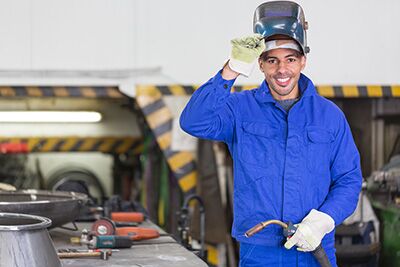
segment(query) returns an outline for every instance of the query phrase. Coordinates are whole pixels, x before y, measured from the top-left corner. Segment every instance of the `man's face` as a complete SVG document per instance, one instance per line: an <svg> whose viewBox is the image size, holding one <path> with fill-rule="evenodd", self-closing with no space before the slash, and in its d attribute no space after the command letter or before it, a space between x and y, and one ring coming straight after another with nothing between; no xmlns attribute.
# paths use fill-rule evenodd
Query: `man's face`
<svg viewBox="0 0 400 267"><path fill-rule="evenodd" d="M269 87L274 98L280 100L295 98L299 96L298 82L301 72L304 68L306 63L306 58L294 50L290 49L280 48L278 49L274 49L267 52L260 57L259 62L260 69L264 74Z"/></svg>

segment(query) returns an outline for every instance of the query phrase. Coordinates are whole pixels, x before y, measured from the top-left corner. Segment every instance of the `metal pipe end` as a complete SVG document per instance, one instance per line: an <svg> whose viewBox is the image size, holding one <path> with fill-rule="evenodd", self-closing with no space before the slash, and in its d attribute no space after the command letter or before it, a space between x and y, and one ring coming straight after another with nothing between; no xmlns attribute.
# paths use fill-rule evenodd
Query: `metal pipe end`
<svg viewBox="0 0 400 267"><path fill-rule="evenodd" d="M247 238L262 230L265 227L263 223L260 223L258 224L252 228L245 232L245 235Z"/></svg>

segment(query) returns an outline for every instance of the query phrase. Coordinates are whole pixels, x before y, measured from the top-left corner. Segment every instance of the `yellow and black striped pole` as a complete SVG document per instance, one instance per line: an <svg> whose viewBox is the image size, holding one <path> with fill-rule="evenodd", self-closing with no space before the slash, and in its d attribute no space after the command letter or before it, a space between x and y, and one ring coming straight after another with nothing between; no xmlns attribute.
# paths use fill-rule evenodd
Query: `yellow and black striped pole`
<svg viewBox="0 0 400 267"><path fill-rule="evenodd" d="M148 125L155 137L157 142L165 157L184 194L189 194L194 193L197 182L197 173L193 154L185 151L172 151L171 147L173 116L171 112L165 104L162 98L162 95L156 87L142 87L138 86L136 92L136 100L145 118Z"/></svg>

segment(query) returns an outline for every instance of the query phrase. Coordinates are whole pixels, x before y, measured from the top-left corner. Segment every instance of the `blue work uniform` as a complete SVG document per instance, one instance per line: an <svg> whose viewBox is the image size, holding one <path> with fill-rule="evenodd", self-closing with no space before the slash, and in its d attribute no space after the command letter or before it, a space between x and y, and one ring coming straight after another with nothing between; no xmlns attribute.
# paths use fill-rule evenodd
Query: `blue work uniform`
<svg viewBox="0 0 400 267"><path fill-rule="evenodd" d="M220 71L194 93L180 117L180 124L183 130L192 135L201 138L226 142L233 159L234 177L234 218L231 235L241 243L241 266L319 266L311 253L299 252L293 248L287 251L283 246L284 240L282 228L276 225L269 226L248 239L243 234L250 228L263 221L277 219L286 222L300 223L311 210L315 209L330 215L337 226L355 210L362 181L359 154L354 142L349 126L343 113L336 105L318 94L311 80L302 74L298 82L301 97L287 113L272 96L266 80L258 88L237 93L230 93L234 80L223 80ZM334 230L323 238L322 244L333 266L336 266L334 242Z"/></svg>

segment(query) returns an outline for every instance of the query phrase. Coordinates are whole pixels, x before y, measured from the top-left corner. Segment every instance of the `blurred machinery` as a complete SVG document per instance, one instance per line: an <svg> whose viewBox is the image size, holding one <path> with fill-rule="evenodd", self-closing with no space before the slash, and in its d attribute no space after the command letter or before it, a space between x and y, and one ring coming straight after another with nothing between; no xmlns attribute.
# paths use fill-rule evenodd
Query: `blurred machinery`
<svg viewBox="0 0 400 267"><path fill-rule="evenodd" d="M0 143L0 183L10 184L16 188L27 188L38 187L38 179L37 175L26 167L28 159L27 149L26 145L21 144L5 143Z"/></svg>
<svg viewBox="0 0 400 267"><path fill-rule="evenodd" d="M388 164L387 164L379 171L373 172L372 174L367 180L368 195L381 223L380 234L382 242L382 246L380 258L380 266L391 267L400 266L400 244L399 240L400 236L400 153L392 157Z"/></svg>
<svg viewBox="0 0 400 267"><path fill-rule="evenodd" d="M189 250L193 252L198 256L204 260L208 259L207 258L207 251L205 248L205 211L204 202L200 196L196 195L190 195L185 198L183 205L180 211L181 212L177 212L178 218L178 229L179 235L178 239L181 244ZM193 248L192 243L192 239L190 225L191 216L190 207L189 203L193 200L197 200L199 206L200 220L200 248L198 249Z"/></svg>
<svg viewBox="0 0 400 267"><path fill-rule="evenodd" d="M357 207L354 213L348 218L342 224L336 228L335 239L335 243L338 265L342 267L377 267L378 265L380 245L379 232L379 221L372 207L371 202L366 195L366 183L364 182Z"/></svg>
<svg viewBox="0 0 400 267"><path fill-rule="evenodd" d="M377 266L394 267L400 266L400 244L399 240L400 236L400 154L396 154L386 165L378 171L373 172L365 181L356 212L341 225L336 229L336 244L338 260L339 265L345 267L373 267Z"/></svg>
<svg viewBox="0 0 400 267"><path fill-rule="evenodd" d="M113 175L112 171L113 163L113 156L108 154L96 152L49 152L47 153L30 153L27 158L26 169L32 173L36 173L40 177L41 181L40 187L49 190L60 190L67 184L77 186L79 181L83 185L88 188L88 192L80 190L71 190L72 188L65 188L63 190L79 192L87 194L90 193L92 199L99 204L107 197L113 195Z"/></svg>
<svg viewBox="0 0 400 267"><path fill-rule="evenodd" d="M399 208L400 206L400 154L392 159L390 163L393 166L389 167L384 167L383 170L373 172L371 176L368 179L368 190L370 194L374 201L382 206L388 207ZM397 164L393 163L397 162Z"/></svg>

